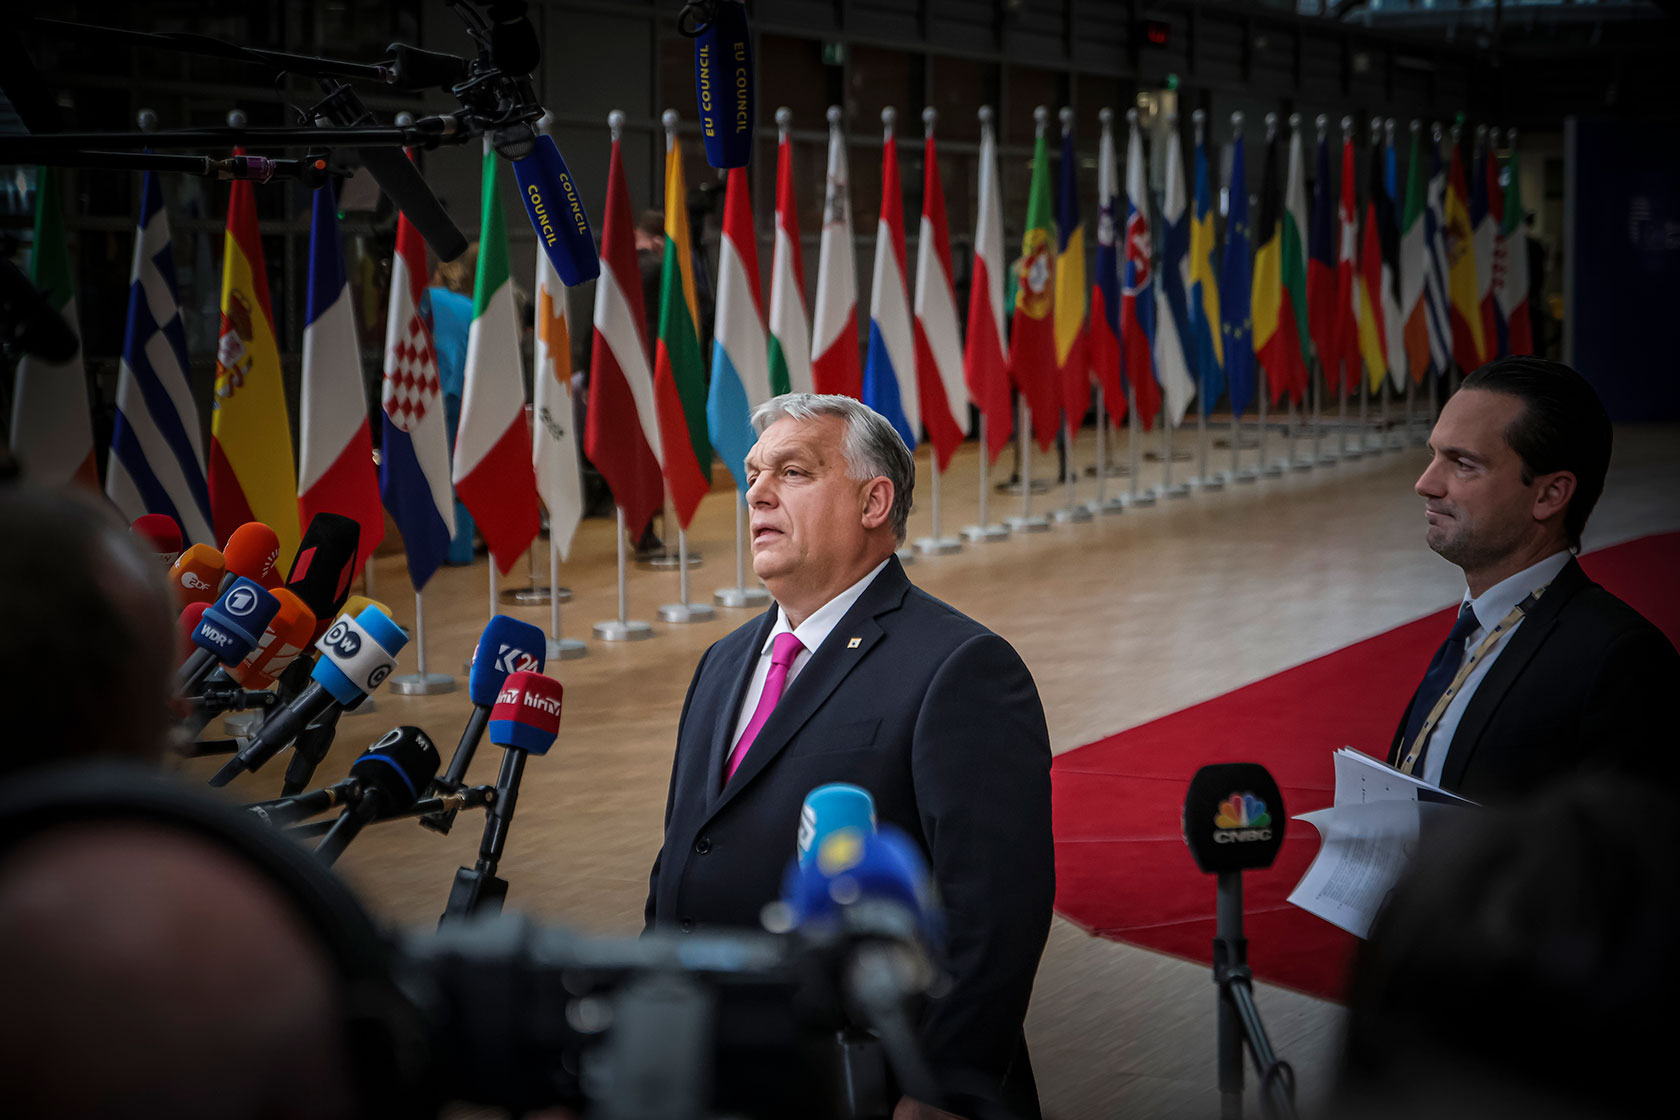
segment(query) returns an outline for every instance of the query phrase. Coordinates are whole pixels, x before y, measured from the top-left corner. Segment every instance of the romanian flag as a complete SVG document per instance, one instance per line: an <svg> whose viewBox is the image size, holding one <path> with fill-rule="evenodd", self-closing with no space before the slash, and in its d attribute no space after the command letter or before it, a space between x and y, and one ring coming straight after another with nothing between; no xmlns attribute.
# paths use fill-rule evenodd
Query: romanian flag
<svg viewBox="0 0 1680 1120"><path fill-rule="evenodd" d="M1189 325L1202 416L1210 415L1214 404L1224 391L1224 357L1221 339L1220 299L1215 261L1217 243L1214 226L1214 212L1205 141L1199 134L1194 153L1194 196L1190 227L1189 274Z"/></svg>
<svg viewBox="0 0 1680 1120"><path fill-rule="evenodd" d="M235 180L231 188L225 240L220 329L212 411L209 485L215 533L222 542L241 524L257 520L271 527L278 537L281 557L295 555L301 539L291 430L274 330L267 278L258 229L253 183Z"/></svg>
<svg viewBox="0 0 1680 1120"><path fill-rule="evenodd" d="M1056 243L1049 185L1048 157L1043 118L1048 114L1040 111L1022 252L1016 267L1016 291L1010 341L1010 372L1012 381L1028 402L1034 435L1042 450L1048 450L1055 440L1060 421L1054 324L1056 258L1053 249Z"/></svg>
<svg viewBox="0 0 1680 1120"><path fill-rule="evenodd" d="M1071 124L1064 121L1056 222L1058 245L1055 275L1054 331L1056 359L1063 405L1069 426L1078 428L1090 406L1091 387L1090 364L1086 340L1087 291L1083 228L1078 205L1077 168Z"/></svg>
<svg viewBox="0 0 1680 1120"><path fill-rule="evenodd" d="M654 388L663 453L662 468L680 527L688 529L701 498L710 490L712 454L706 419L706 377L698 330L698 315L680 140L674 130L667 132L665 191L665 242L658 333L654 354Z"/></svg>
<svg viewBox="0 0 1680 1120"><path fill-rule="evenodd" d="M1449 263L1449 317L1451 322L1453 359L1465 373L1474 371L1484 362L1488 347L1484 333L1477 284L1476 245L1468 205L1468 194L1460 149L1455 141L1452 148L1444 211L1446 256Z"/></svg>

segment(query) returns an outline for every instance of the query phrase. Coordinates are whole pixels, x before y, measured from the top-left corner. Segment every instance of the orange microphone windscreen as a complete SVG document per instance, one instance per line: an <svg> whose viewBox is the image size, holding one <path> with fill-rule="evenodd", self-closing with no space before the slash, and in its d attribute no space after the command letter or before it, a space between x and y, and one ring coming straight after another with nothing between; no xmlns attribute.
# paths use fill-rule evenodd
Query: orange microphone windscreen
<svg viewBox="0 0 1680 1120"><path fill-rule="evenodd" d="M223 554L211 546L204 544L194 544L184 551L170 569L169 580L178 604L183 607L189 604L207 604L214 601L226 570Z"/></svg>
<svg viewBox="0 0 1680 1120"><path fill-rule="evenodd" d="M278 537L274 530L261 522L248 522L233 530L223 549L228 572L251 579L268 589L273 589L281 581L276 566L280 549Z"/></svg>
<svg viewBox="0 0 1680 1120"><path fill-rule="evenodd" d="M262 689L268 687L312 641L316 624L315 616L296 594L285 588L275 588L272 593L279 602L279 609L257 645L240 665L231 667L230 673L241 686L248 689Z"/></svg>

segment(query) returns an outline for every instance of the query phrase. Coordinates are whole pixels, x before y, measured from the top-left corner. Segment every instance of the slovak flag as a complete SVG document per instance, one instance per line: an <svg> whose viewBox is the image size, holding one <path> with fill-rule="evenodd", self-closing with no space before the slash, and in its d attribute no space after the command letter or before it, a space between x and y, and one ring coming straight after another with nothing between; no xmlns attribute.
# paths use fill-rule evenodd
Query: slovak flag
<svg viewBox="0 0 1680 1120"><path fill-rule="evenodd" d="M1126 378L1135 395L1138 420L1147 432L1160 411L1160 394L1155 373L1153 349L1156 330L1155 315L1156 305L1151 267L1152 239L1147 210L1144 161L1141 138L1135 114L1130 114L1127 166L1127 209L1121 305L1121 330Z"/></svg>
<svg viewBox="0 0 1680 1120"><path fill-rule="evenodd" d="M920 421L915 379L915 342L909 307L899 173L891 111L882 112L885 125L881 212L878 227L871 297L871 317L868 352L863 377L862 401L891 422L909 449L915 449Z"/></svg>

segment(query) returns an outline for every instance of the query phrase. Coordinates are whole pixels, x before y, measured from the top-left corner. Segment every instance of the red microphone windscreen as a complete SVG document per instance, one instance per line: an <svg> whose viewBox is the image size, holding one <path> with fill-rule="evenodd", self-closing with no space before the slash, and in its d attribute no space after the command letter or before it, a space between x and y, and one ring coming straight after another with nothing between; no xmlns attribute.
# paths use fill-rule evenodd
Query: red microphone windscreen
<svg viewBox="0 0 1680 1120"><path fill-rule="evenodd" d="M179 642L178 661L184 661L196 647L192 641L192 635L197 628L210 601L195 601L189 603L181 612L178 619L178 634Z"/></svg>
<svg viewBox="0 0 1680 1120"><path fill-rule="evenodd" d="M180 527L173 518L165 514L148 513L134 520L131 526L131 533L142 541L146 550L157 553L165 563L173 564L183 550L183 537Z"/></svg>
<svg viewBox="0 0 1680 1120"><path fill-rule="evenodd" d="M563 688L559 681L537 672L517 671L508 674L492 708L488 725L489 737L494 744L540 755L546 753L556 738L561 715Z"/></svg>
<svg viewBox="0 0 1680 1120"><path fill-rule="evenodd" d="M223 554L207 544L195 544L185 550L170 569L169 580L178 604L184 607L193 603L207 604L214 601L226 570Z"/></svg>
<svg viewBox="0 0 1680 1120"><path fill-rule="evenodd" d="M296 594L285 588L275 588L272 593L279 602L279 608L257 645L240 665L231 667L230 673L241 686L248 689L265 689L311 643L316 625L316 617Z"/></svg>
<svg viewBox="0 0 1680 1120"><path fill-rule="evenodd" d="M230 535L223 549L227 571L253 580L269 590L281 582L276 567L280 549L278 537L274 530L261 522L248 522L235 529Z"/></svg>

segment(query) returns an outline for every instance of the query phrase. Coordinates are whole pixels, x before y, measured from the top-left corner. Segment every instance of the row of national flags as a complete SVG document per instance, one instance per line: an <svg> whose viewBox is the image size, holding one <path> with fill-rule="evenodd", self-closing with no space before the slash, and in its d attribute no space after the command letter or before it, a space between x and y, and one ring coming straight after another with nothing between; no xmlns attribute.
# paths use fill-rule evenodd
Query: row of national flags
<svg viewBox="0 0 1680 1120"><path fill-rule="evenodd" d="M360 523L362 560L381 542L387 510L403 536L413 585L422 588L446 554L458 494L504 575L536 538L546 506L555 547L564 555L582 515L581 451L602 471L633 534L667 504L685 529L711 485L714 452L743 494L752 409L787 390L850 394L882 412L913 448L925 431L941 470L969 431L971 402L982 418L986 454L993 460L1014 435L1013 395L1020 394L1034 439L1048 449L1064 424L1082 422L1096 384L1114 422L1181 424L1195 400L1204 414L1225 396L1239 417L1265 384L1273 404L1306 400L1315 356L1331 391L1405 384L1533 348L1516 137L1501 162L1498 134L1479 129L1467 163L1458 144L1413 126L1403 184L1391 125L1371 128L1361 193L1350 121L1344 121L1338 191L1321 117L1310 198L1302 127L1267 128L1256 222L1245 189L1229 190L1224 222L1202 115L1187 166L1176 127L1167 130L1162 198L1152 207L1139 119L1129 112L1123 185L1111 113L1101 115L1095 257L1087 262L1071 114L1063 113L1054 191L1049 114L1041 108L1019 255L1004 246L997 143L985 110L967 315L960 317L932 113L924 114L922 210L914 272L908 259L894 117L887 112L867 346L860 349L847 142L832 110L816 292L807 315L788 115L781 114L768 306L763 297L746 171L728 173L710 358L704 354L681 144L668 118L663 263L656 337L649 339L618 137L613 140L593 316L591 403L583 434L574 431L566 293L545 254L536 253L534 398L527 411L496 154L484 152L480 245L459 429L450 452L434 342L422 310L426 248L406 216L399 219L384 351L377 475L333 189L317 188L313 205L298 451L293 451L252 184L233 183L224 248L221 324L208 449L192 398L168 223L155 174L145 176L105 492L126 516L168 513L190 541L218 542L248 519L272 525L288 555L314 512L341 512ZM18 367L11 443L31 475L53 483L98 477L81 358L56 366L28 357ZM42 171L31 276L74 325L75 307L54 173ZM1231 183L1247 185L1241 126L1231 142Z"/></svg>

